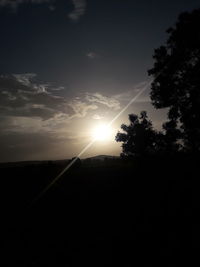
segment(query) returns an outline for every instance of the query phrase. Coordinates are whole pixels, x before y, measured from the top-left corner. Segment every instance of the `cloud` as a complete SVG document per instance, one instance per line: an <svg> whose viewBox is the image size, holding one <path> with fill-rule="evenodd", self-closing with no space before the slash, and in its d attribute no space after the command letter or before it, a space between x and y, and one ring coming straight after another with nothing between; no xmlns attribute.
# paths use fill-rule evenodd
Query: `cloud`
<svg viewBox="0 0 200 267"><path fill-rule="evenodd" d="M32 81L32 79L36 77L36 74L30 73L26 74L2 75L0 77L0 113L9 116L39 117L45 120L51 118L56 114L62 112L69 112L69 106L67 109L67 102L63 97L56 94L51 89L51 87L46 84L39 84Z"/></svg>
<svg viewBox="0 0 200 267"><path fill-rule="evenodd" d="M95 114L91 117L95 120L100 120L104 117L97 114Z"/></svg>
<svg viewBox="0 0 200 267"><path fill-rule="evenodd" d="M86 0L72 0L73 6L74 6L74 10L68 15L69 19L75 22L77 22L80 18L80 17L84 15L86 10Z"/></svg>
<svg viewBox="0 0 200 267"><path fill-rule="evenodd" d="M4 116L17 117L38 118L45 121L49 121L50 126L66 123L76 118L83 118L89 113L93 115L93 119L101 119L101 116L97 115L100 112L106 108L115 111L119 110L121 106L125 104L145 86L145 82L135 86L131 90L112 96L106 96L97 92L98 93L86 93L80 96L67 98L64 96L65 92L64 87L54 86L49 83L45 83L37 82L37 75L34 73L27 73L23 74L0 75L0 114ZM136 102L150 102L149 92L145 92ZM97 113L91 112L99 109Z"/></svg>
<svg viewBox="0 0 200 267"><path fill-rule="evenodd" d="M56 0L0 0L0 8L7 7L11 9L12 11L16 12L19 6L23 4L29 4L36 5L47 4L50 11L54 11L56 8L55 4ZM68 15L68 17L71 21L76 22L85 14L87 4L86 0L71 0L71 1L73 5L73 9Z"/></svg>
<svg viewBox="0 0 200 267"><path fill-rule="evenodd" d="M87 53L86 56L90 59L94 59L99 57L100 56L96 53L91 51L92 52Z"/></svg>
<svg viewBox="0 0 200 267"><path fill-rule="evenodd" d="M53 11L57 8L53 5L49 5L49 10L51 11Z"/></svg>
<svg viewBox="0 0 200 267"><path fill-rule="evenodd" d="M26 73L24 74L13 74L13 75L19 83L24 84L22 85L28 86L30 85L33 78L37 76L35 73Z"/></svg>
<svg viewBox="0 0 200 267"><path fill-rule="evenodd" d="M78 117L85 117L87 114L89 110L94 110L98 109L98 106L93 104L88 104L77 99L75 99L69 103L69 106L73 109L74 113L71 117L71 118Z"/></svg>
<svg viewBox="0 0 200 267"><path fill-rule="evenodd" d="M65 97L65 87L56 87L49 83L38 82L38 76L34 73L26 73L24 74L18 74L0 75L0 141L2 150L4 154L0 160L16 160L44 158L55 155L61 158L65 156L62 149L65 148L70 150L69 146L76 145L79 141L87 140L88 136L88 132L84 133L84 131L76 132L77 122L84 126L84 117L97 120L102 118L99 114L108 109L117 110L120 106L119 101L112 97L104 96L98 93L92 94L93 93L82 94L77 96Z"/></svg>
<svg viewBox="0 0 200 267"><path fill-rule="evenodd" d="M107 106L107 107L115 110L119 110L120 108L120 103L115 97L111 97L103 96L102 94L98 93L88 93L86 94L86 98L89 102L93 103L97 103Z"/></svg>
<svg viewBox="0 0 200 267"><path fill-rule="evenodd" d="M95 104L88 102L85 98L85 101L79 99L78 97L69 99L65 98L61 93L64 89L64 87L52 87L51 84L46 83L39 83L35 82L37 75L33 73L28 73L24 74L2 75L0 77L0 114L5 116L22 117L35 117L39 118L43 120L56 119L69 121L77 117L85 117L90 110L94 110L98 108Z"/></svg>
<svg viewBox="0 0 200 267"><path fill-rule="evenodd" d="M0 0L0 7L9 7L15 11L16 11L19 5L27 3L34 4L39 4L37 5L41 4L54 2L56 0Z"/></svg>

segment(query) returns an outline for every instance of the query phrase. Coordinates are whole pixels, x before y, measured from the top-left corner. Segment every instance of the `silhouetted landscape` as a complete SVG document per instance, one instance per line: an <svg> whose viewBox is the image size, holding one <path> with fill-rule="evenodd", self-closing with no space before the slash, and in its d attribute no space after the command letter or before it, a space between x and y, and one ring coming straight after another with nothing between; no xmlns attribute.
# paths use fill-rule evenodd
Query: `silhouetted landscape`
<svg viewBox="0 0 200 267"><path fill-rule="evenodd" d="M4 247L3 258L8 265L51 266L75 266L83 263L96 266L106 266L106 264L118 264L124 266L134 265L138 261L140 266L148 266L152 262L170 266L174 262L185 262L190 263L190 259L196 247L192 245L196 237L195 233L196 229L192 215L194 211L198 211L198 184L199 160L190 156L181 155L177 157L160 157L136 159L132 161L125 161L118 159L110 159L103 161L90 161L84 160L79 168L69 171L40 199L36 203L31 202L38 194L65 166L65 162L53 162L32 164L25 166L1 167L1 192L2 202L1 214L3 241Z"/></svg>
<svg viewBox="0 0 200 267"><path fill-rule="evenodd" d="M189 11L181 12L172 26L166 30L166 40L161 43L162 37L156 41L151 63L151 68L145 67L150 79L134 85L132 90L120 90L120 80L114 80L118 71L115 67L125 60L127 63L132 53L129 46L126 56L126 46L120 39L117 47L115 36L111 38L114 44L107 56L104 49L110 47L100 42L100 52L88 51L78 55L80 42L74 40L82 35L80 29L89 29L95 37L93 41L97 48L99 44L95 26L91 28L92 22L102 30L105 42L116 27L115 22L120 24L117 40L122 36L129 38L128 32L134 28L133 17L141 28L149 21L149 15L142 12L143 23L137 13L133 13L133 2L128 0L126 4L116 1L105 6L105 1L76 0L62 1L0 1L0 20L5 21L14 16L20 25L19 15L23 13L22 22L29 21L32 35L35 29L32 24L35 19L34 15L36 10L42 25L39 34L50 25L64 25L73 40L69 48L69 58L73 55L78 57L76 67L86 62L80 73L75 75L75 80L65 86L55 86L52 82L46 83L35 81L36 73L0 74L0 117L2 121L0 136L1 152L0 159L1 233L2 255L0 259L1 266L149 266L193 266L199 252L199 191L200 151L200 9L190 9L196 4L184 7ZM97 92L90 90L91 75L84 79L94 68L99 87L105 75L103 61L108 65L111 61L112 94L105 88ZM125 49L118 57L111 53L116 47ZM150 13L154 14L156 6L163 13L163 9L156 0ZM68 22L63 22L63 9L66 5ZM43 13L48 19L46 25L42 23ZM167 22L168 17L160 18L155 21ZM76 95L72 95L71 84L75 86ZM140 38L141 31L134 29L134 33ZM59 36L63 29L56 30L55 36ZM7 64L2 53L3 65L6 69ZM128 81L131 77L120 70ZM149 50L145 44L141 51L145 52ZM93 127L95 121L105 122ZM43 49L43 56L51 40ZM99 26L99 13L103 25ZM83 42L83 46L89 46L90 42ZM56 60L62 58L57 51ZM140 13L140 3L135 6ZM174 8L181 4L176 0ZM157 29L154 20L151 27ZM74 73L68 70L72 78ZM144 6L145 1L141 1L144 11ZM130 83L123 81L124 86ZM170 10L170 4L165 6ZM132 59L137 59L136 53ZM13 51L13 58L17 57ZM30 22L27 15L31 16ZM55 23L55 17L59 22Z"/></svg>

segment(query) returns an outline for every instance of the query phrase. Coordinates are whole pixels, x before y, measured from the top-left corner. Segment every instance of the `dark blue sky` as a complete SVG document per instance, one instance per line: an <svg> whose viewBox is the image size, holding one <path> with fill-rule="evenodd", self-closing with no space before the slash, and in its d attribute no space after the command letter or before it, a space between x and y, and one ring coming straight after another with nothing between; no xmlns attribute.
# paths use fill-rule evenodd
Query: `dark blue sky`
<svg viewBox="0 0 200 267"><path fill-rule="evenodd" d="M179 14L184 11L189 11L199 7L199 1L195 0L185 1L178 0L170 1L142 0L138 1L130 0L44 0L39 5L36 0L30 1L26 0L21 4L13 0L0 1L0 73L1 77L0 88L5 104L6 100L7 106L0 109L2 118L5 122L4 132L7 136L12 133L12 140L17 139L20 134L29 134L28 130L20 130L23 118L26 129L26 118L37 124L38 129L35 133L35 143L39 138L41 134L55 134L59 139L62 126L56 134L52 126L58 116L66 116L67 126L75 131L79 119L87 121L90 115L105 118L108 113L108 121L118 109L106 101L118 101L121 107L125 104L127 95L138 83L147 81L147 70L153 66L152 55L154 50L166 41L167 37L165 30L175 23ZM15 154L21 153L21 157L13 156L9 148L15 144L10 145L10 139L4 139L4 148L6 157L0 160L14 160L44 158L48 153L42 154L39 150L34 152L34 156L27 155L30 148L21 148L19 144L15 150ZM35 89L40 95L24 103L28 95L20 95L20 88L16 87L16 82L27 86L26 91ZM148 109L153 120L160 120L159 114L151 110L149 102L143 101L135 110ZM45 99L45 93L53 99L62 98L59 104L62 109L58 107L57 102L50 105L49 99ZM59 153L53 148L50 154L52 158L65 157L65 153ZM77 150L72 148L73 153L66 153L66 157L78 152L81 145L77 145ZM119 150L113 150L114 154L118 154ZM103 105L107 108L115 110L104 110ZM13 78L13 74L21 75ZM72 142L68 145L73 148ZM13 111L6 112L9 108ZM78 140L82 137L77 135ZM62 90L57 89L63 86ZM70 133L65 136L69 137Z"/></svg>
<svg viewBox="0 0 200 267"><path fill-rule="evenodd" d="M156 48L166 40L165 30L176 21L177 16L180 12L199 7L199 1L146 1L142 0L138 1L130 0L97 0L87 1L85 13L77 22L70 21L67 16L72 11L73 6L70 0L60 0L55 3L55 10L51 11L46 4L40 5L20 5L15 13L7 8L0 9L0 34L1 38L0 47L0 71L4 73L23 73L30 72L37 73L40 79L58 83L61 85L68 86L71 90L75 90L74 85L79 89L93 90L93 85L101 85L105 83L109 84L114 82L124 85L134 82L138 82L144 79L147 69L152 66L152 59L153 49ZM91 51L96 53L100 56L95 62L88 59L85 55Z"/></svg>

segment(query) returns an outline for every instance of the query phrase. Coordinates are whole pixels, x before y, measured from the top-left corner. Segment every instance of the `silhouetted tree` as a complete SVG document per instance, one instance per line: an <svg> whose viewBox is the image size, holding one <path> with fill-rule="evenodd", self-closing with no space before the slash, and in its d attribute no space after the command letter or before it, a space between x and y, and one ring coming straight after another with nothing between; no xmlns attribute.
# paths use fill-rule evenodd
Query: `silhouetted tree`
<svg viewBox="0 0 200 267"><path fill-rule="evenodd" d="M122 142L122 151L121 156L140 156L151 153L156 150L155 149L156 145L155 140L156 136L156 132L153 130L151 121L149 120L146 111L142 111L139 118L138 115L133 114L129 114L129 118L130 124L128 125L123 124L122 123L121 128L124 132L125 133L118 132L115 138L117 142Z"/></svg>
<svg viewBox="0 0 200 267"><path fill-rule="evenodd" d="M155 148L155 152L163 154L173 154L179 151L182 147L180 143L178 142L181 137L180 131L181 130L177 129L177 125L176 121L172 120L170 121L168 121L163 124L163 130L165 131L160 131L155 133L156 135Z"/></svg>
<svg viewBox="0 0 200 267"><path fill-rule="evenodd" d="M199 29L200 21L200 8L190 13L182 13L179 17L175 27L167 30L169 37L165 45L155 50L153 57L154 59L154 66L148 73L154 77L154 80L151 87L151 97L153 105L157 108L169 108L168 117L169 121L163 125L166 132L166 138L169 146L170 140L173 147L178 139L182 138L185 148L194 152L196 151L200 151L200 33Z"/></svg>

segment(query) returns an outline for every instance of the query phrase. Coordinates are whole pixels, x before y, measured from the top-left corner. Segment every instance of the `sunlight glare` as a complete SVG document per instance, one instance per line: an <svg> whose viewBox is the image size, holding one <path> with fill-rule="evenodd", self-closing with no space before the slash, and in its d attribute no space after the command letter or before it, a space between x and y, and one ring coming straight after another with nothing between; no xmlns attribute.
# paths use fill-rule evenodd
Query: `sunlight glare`
<svg viewBox="0 0 200 267"><path fill-rule="evenodd" d="M93 129L92 136L95 140L100 141L104 141L108 140L111 136L112 132L111 127L104 124L100 124L102 125L99 125L95 128Z"/></svg>

